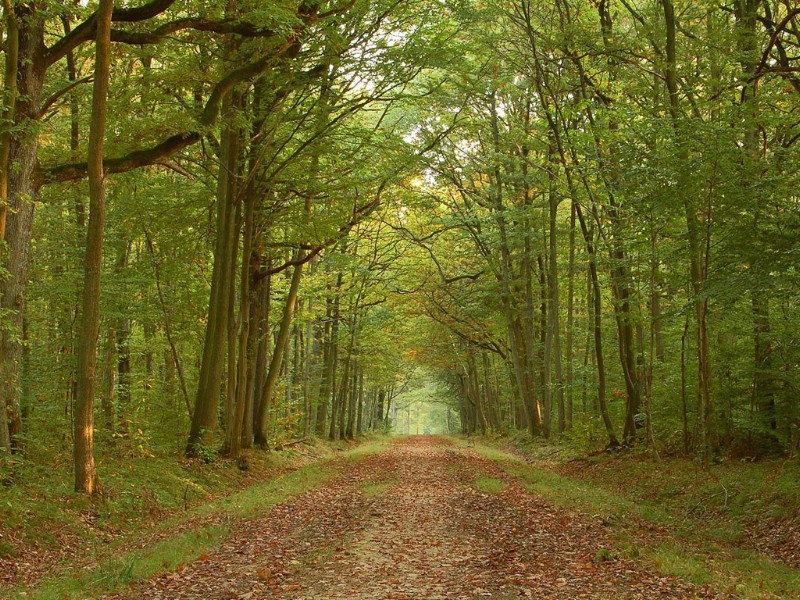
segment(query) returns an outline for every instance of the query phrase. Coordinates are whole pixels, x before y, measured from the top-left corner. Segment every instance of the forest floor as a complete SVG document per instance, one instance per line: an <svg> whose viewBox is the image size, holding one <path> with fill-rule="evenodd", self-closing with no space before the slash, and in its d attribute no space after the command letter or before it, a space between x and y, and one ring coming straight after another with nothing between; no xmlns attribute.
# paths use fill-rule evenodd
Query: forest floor
<svg viewBox="0 0 800 600"><path fill-rule="evenodd" d="M657 570L739 598L768 599L800 598L800 462L796 458L740 459L725 457L704 469L698 462L680 456L655 456L644 449L590 454L576 447L538 443L525 436L463 441L502 466L505 472L522 480L526 489L563 508L602 520L620 554L639 558L653 565Z"/></svg>
<svg viewBox="0 0 800 600"><path fill-rule="evenodd" d="M197 507L179 521L168 521L153 535L119 547L121 557L104 562L76 560L75 569L10 596L16 598L180 599L433 600L448 598L541 599L632 599L733 598L774 599L800 597L800 569L754 543L728 539L719 531L721 520L707 510L717 502L716 486L728 489L725 504L750 503L734 484L716 474L705 488L698 483L709 475L683 464L649 462L641 456L555 461L501 451L487 443L428 436L370 442L216 500ZM793 466L785 466L772 480L772 486L794 476ZM676 486L691 486L695 477L700 504L691 493L675 494ZM742 523L745 539L769 528L764 520L757 531ZM647 499L655 484L659 472L663 495ZM756 467L744 466L753 481Z"/></svg>
<svg viewBox="0 0 800 600"><path fill-rule="evenodd" d="M671 577L661 576L642 562L619 555L600 519L583 517L553 505L526 490L521 480L505 472L501 465L471 449L444 438L425 436L398 439L388 450L340 465L338 476L326 484L275 506L265 517L246 521L216 550L126 590L113 599L231 599L284 598L296 600L327 599L409 599L432 600L448 598L633 599L716 597L711 593Z"/></svg>
<svg viewBox="0 0 800 600"><path fill-rule="evenodd" d="M251 452L248 456L249 468L241 471L235 461L219 459L208 465L201 460L182 459L173 452L138 457L124 443L103 447L100 468L102 495L92 500L73 492L68 461L61 455L40 453L24 464L12 485L0 487L0 598L81 599L98 597L107 591L123 588L129 583L172 568L216 547L234 532L239 522L268 511L271 506L329 481L338 474L337 465L385 449L384 437L362 439L361 443L309 441L271 452Z"/></svg>

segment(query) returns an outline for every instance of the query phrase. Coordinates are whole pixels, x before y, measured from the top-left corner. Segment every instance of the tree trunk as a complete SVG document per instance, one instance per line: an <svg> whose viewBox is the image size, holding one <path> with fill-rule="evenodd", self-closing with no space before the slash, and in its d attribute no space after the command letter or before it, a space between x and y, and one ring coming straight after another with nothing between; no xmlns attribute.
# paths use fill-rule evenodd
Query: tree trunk
<svg viewBox="0 0 800 600"><path fill-rule="evenodd" d="M17 85L19 53L19 29L15 12L13 7L12 0L3 0L3 19L6 33L4 78L5 88L4 100L0 120L0 176L0 243L4 240L5 235L8 201L9 174L11 169L12 124L14 124L17 98ZM2 440L3 434L0 430L0 447L3 447ZM3 417L4 409L0 409L0 417Z"/></svg>
<svg viewBox="0 0 800 600"><path fill-rule="evenodd" d="M550 160L551 165L549 197L549 230L548 283L549 301L547 327L547 337L545 345L545 360L546 370L545 389L549 391L550 399L555 393L558 415L558 433L563 433L566 427L566 416L564 400L560 353L560 316L557 253L557 213L559 200L555 187L555 160ZM548 154L553 155L552 143ZM551 373L551 365L555 371Z"/></svg>
<svg viewBox="0 0 800 600"><path fill-rule="evenodd" d="M116 325L117 363L117 412L120 419L123 433L131 434L131 428L129 420L130 414L132 389L131 382L131 363L130 348L131 320L126 317L121 317ZM127 266L129 257L129 248L130 244L126 241L115 264L115 274L119 275L122 270Z"/></svg>
<svg viewBox="0 0 800 600"><path fill-rule="evenodd" d="M337 378L338 356L339 349L338 344L338 334L340 318L340 297L343 279L343 273L339 272L337 276L337 283L335 288L333 306L331 333L331 341L333 345L331 353L330 384L331 404L329 434L329 439L333 441L337 440L337 418L340 407L338 402L337 385Z"/></svg>
<svg viewBox="0 0 800 600"><path fill-rule="evenodd" d="M105 202L105 176L103 166L103 145L105 133L107 99L109 82L111 51L111 17L113 9L113 0L100 0L96 21L97 27L92 109L87 158L90 207L85 260L81 326L79 339L74 434L74 457L75 491L92 495L99 491L99 482L93 454L93 405L95 382L96 352L99 323L99 308Z"/></svg>
<svg viewBox="0 0 800 600"><path fill-rule="evenodd" d="M708 300L704 293L705 283L707 275L705 265L708 259L708 252L704 253L701 242L702 217L698 218L699 210L692 196L688 191L688 181L683 169L677 185L678 192L682 197L687 227L690 264L689 272L692 292L689 301L694 304L697 331L698 385L698 430L703 459L706 464L710 463L712 448L710 439L713 415L712 400L710 390L711 364L709 352L707 320ZM676 28L673 0L662 0L665 19L666 47L666 68L665 79L670 101L670 114L678 145L679 156L683 165L688 165L688 149L682 141L681 121L679 107L679 93L677 81L675 32Z"/></svg>
<svg viewBox="0 0 800 600"><path fill-rule="evenodd" d="M101 398L101 404L104 424L106 431L113 434L116 426L114 405L115 395L116 371L115 349L116 343L116 336L115 331L112 326L107 331L103 354L104 383Z"/></svg>
<svg viewBox="0 0 800 600"><path fill-rule="evenodd" d="M255 233L255 211L256 197L251 185L244 196L244 224L241 272L240 279L239 318L241 322L238 334L238 365L235 375L236 383L233 387L235 394L231 419L227 430L224 449L231 458L238 458L241 451L243 430L249 389L251 380L249 376L252 371L250 352L253 346L250 342L251 314L250 306L252 299L250 287L251 281L253 240ZM235 354L233 343L228 351Z"/></svg>
<svg viewBox="0 0 800 600"><path fill-rule="evenodd" d="M326 313L324 326L321 333L322 357L322 370L320 378L320 386L316 401L318 405L316 423L316 432L317 436L322 437L325 433L325 427L327 423L328 405L330 400L330 396L332 373L333 341L331 335L331 326L333 311L333 302L330 296L330 283L329 285L329 294L326 300Z"/></svg>
<svg viewBox="0 0 800 600"><path fill-rule="evenodd" d="M579 220L586 245L589 263L589 271L592 288L593 309L592 314L594 341L594 355L597 367L598 385L598 403L601 415L609 440L609 447L615 448L619 446L619 442L617 438L609 415L606 397L606 376L602 342L602 300L596 263L596 255L591 233L586 225L580 206L576 204L576 214Z"/></svg>
<svg viewBox="0 0 800 600"><path fill-rule="evenodd" d="M235 242L236 184L234 175L237 171L237 161L239 153L239 129L233 122L235 101L229 93L224 100L223 113L225 117L220 152L220 166L218 174L216 227L217 231L208 315L196 398L191 427L186 449L187 456L198 456L211 446L217 423L217 414L227 338L229 293L234 276L230 269L230 253Z"/></svg>
<svg viewBox="0 0 800 600"><path fill-rule="evenodd" d="M573 388L574 384L574 289L575 267L575 244L576 212L574 199L571 204L569 240L568 294L567 305L566 357L567 368L566 377L566 426L568 430L572 427L573 419L574 392Z"/></svg>
<svg viewBox="0 0 800 600"><path fill-rule="evenodd" d="M255 442L264 448L268 448L268 425L269 407L283 362L286 345L288 340L302 274L302 264L298 264L294 269L276 342L265 385L264 385L259 402L259 411L256 417ZM295 258L302 260L304 252L298 251Z"/></svg>
<svg viewBox="0 0 800 600"><path fill-rule="evenodd" d="M259 306L257 324L258 345L256 355L255 380L252 401L252 414L248 413L249 424L245 426L245 430L250 429L249 443L243 447L251 447L255 438L256 416L260 410L260 400L267 376L270 340L271 283L271 275L267 275L259 290ZM266 262L267 268L271 268L272 261L269 257Z"/></svg>
<svg viewBox="0 0 800 600"><path fill-rule="evenodd" d="M359 368L358 385L357 408L356 431L356 435L360 437L363 433L363 418L365 398L364 389L364 368Z"/></svg>
<svg viewBox="0 0 800 600"><path fill-rule="evenodd" d="M5 235L6 249L1 255L6 273L0 280L0 310L3 314L0 349L0 447L13 447L15 433L21 432L21 376L23 347L21 343L25 303L24 294L27 282L35 201L38 197L40 184L37 177L38 136L33 133L11 138L9 145L9 164L15 167L8 172L8 185ZM36 130L40 109L44 72L42 53L44 48L43 33L44 23L32 2L16 4L15 19L18 26L18 45L17 100L15 108L15 127L27 132Z"/></svg>

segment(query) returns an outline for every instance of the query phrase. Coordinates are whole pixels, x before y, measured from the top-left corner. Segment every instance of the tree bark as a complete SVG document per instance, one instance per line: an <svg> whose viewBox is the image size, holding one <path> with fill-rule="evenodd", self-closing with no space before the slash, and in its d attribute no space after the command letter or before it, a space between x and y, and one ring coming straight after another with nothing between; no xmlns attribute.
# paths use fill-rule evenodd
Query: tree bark
<svg viewBox="0 0 800 600"><path fill-rule="evenodd" d="M227 337L230 290L234 276L230 269L230 256L235 239L236 187L235 176L239 152L239 129L232 121L234 114L234 101L230 93L225 99L223 111L225 118L220 155L217 192L217 237L215 248L208 316L196 398L191 427L186 449L187 456L199 456L212 445L217 422L217 413Z"/></svg>
<svg viewBox="0 0 800 600"><path fill-rule="evenodd" d="M111 17L113 9L113 0L100 0L97 16L97 30L91 123L87 156L90 206L85 260L81 326L79 340L74 432L74 459L75 491L93 495L99 491L99 482L93 454L93 407L96 367L96 352L99 323L99 308L105 202L105 176L103 166L103 147L106 123L106 115L111 56L110 47Z"/></svg>
<svg viewBox="0 0 800 600"><path fill-rule="evenodd" d="M256 197L251 185L244 196L244 224L241 272L240 279L240 299L239 313L240 325L238 335L238 353L239 359L235 377L235 398L230 422L226 431L226 440L224 449L231 458L238 458L241 452L241 446L249 384L249 375L252 370L249 350L253 347L250 343L251 314L250 305L252 298L250 287L252 266L251 257L255 232L255 211ZM234 353L233 344L228 352Z"/></svg>
<svg viewBox="0 0 800 600"><path fill-rule="evenodd" d="M713 409L711 393L711 363L709 350L707 320L708 300L704 293L705 283L707 274L704 266L708 259L707 252L703 260L704 253L701 242L701 225L702 217L698 218L699 209L686 188L687 186L686 176L682 173L677 184L679 194L683 203L688 235L690 266L689 272L692 293L689 301L694 305L697 334L698 382L698 430L704 463L710 463L712 448L710 439L713 416ZM673 0L662 0L665 20L666 44L666 68L665 79L669 97L670 114L678 144L678 150L682 165L688 164L688 150L682 140L676 65L675 18Z"/></svg>
<svg viewBox="0 0 800 600"><path fill-rule="evenodd" d="M286 300L277 338L265 385L264 385L259 402L259 411L256 416L255 443L264 448L268 448L268 426L269 408L284 358L285 351L290 332L292 319L297 299L303 268L302 263L295 266ZM303 251L298 251L297 258L302 259Z"/></svg>
<svg viewBox="0 0 800 600"><path fill-rule="evenodd" d="M0 349L0 447L13 447L15 433L21 432L21 375L23 348L21 343L25 303L25 292L28 276L34 208L40 187L37 175L38 135L12 136L9 142L9 165L15 165L8 172L8 184L5 235L6 251L1 254L6 273L0 281L0 310L3 314ZM42 60L44 26L43 19L32 2L16 4L15 19L18 26L17 95L14 126L23 131L34 130L39 115L44 75Z"/></svg>

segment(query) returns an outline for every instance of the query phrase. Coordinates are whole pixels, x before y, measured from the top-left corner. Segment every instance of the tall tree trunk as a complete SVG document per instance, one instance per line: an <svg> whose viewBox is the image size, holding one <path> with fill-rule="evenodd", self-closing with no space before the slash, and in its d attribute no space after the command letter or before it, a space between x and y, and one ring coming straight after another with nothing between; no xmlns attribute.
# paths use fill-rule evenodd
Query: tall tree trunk
<svg viewBox="0 0 800 600"><path fill-rule="evenodd" d="M566 427L566 416L564 400L560 353L560 317L557 251L557 215L559 200L555 185L555 173L556 165L555 161L551 160L549 199L549 229L548 283L549 301L547 327L547 337L545 345L545 362L546 368L545 389L549 391L550 399L553 395L551 391L555 391L558 415L558 432L562 434ZM551 157L556 153L551 144L549 151ZM553 366L554 373L550 373Z"/></svg>
<svg viewBox="0 0 800 600"><path fill-rule="evenodd" d="M333 301L330 296L330 283L326 300L326 312L324 325L321 334L322 356L322 369L319 390L316 401L318 405L316 423L316 432L317 436L321 437L325 435L325 427L327 423L328 406L330 401L330 396L332 377L332 372L333 342L331 334L333 311Z"/></svg>
<svg viewBox="0 0 800 600"><path fill-rule="evenodd" d="M116 330L117 358L117 412L121 422L122 432L131 434L130 417L132 391L130 343L131 329L131 321L127 316L123 316L118 319ZM115 264L115 274L119 275L122 270L128 265L130 245L127 241L122 248Z"/></svg>
<svg viewBox="0 0 800 600"><path fill-rule="evenodd" d="M338 334L340 319L340 301L343 278L343 273L339 272L337 276L337 283L335 288L333 306L331 333L332 350L331 355L330 382L331 406L329 432L329 439L333 441L337 440L337 419L340 408L337 391L337 374L339 349L338 340Z"/></svg>
<svg viewBox="0 0 800 600"><path fill-rule="evenodd" d="M115 405L116 364L115 356L116 336L114 328L110 327L106 334L106 339L103 352L103 364L104 378L103 391L101 395L101 404L104 426L107 431L113 434L116 426L115 419Z"/></svg>
<svg viewBox="0 0 800 600"><path fill-rule="evenodd" d="M348 404L348 412L346 428L346 438L352 441L355 437L355 426L359 391L358 384L358 373L360 369L356 361L353 367L352 372L351 391L350 389Z"/></svg>
<svg viewBox="0 0 800 600"><path fill-rule="evenodd" d="M2 263L6 271L0 282L0 309L3 315L0 332L2 339L0 345L0 447L14 446L14 433L21 431L21 376L23 347L21 343L25 304L24 294L27 282L35 202L39 194L40 183L37 177L38 137L35 133L39 116L45 68L42 55L44 48L44 21L33 2L22 2L15 5L15 21L18 26L17 97L14 113L14 126L25 133L9 140L9 165L14 165L14 169L8 169L6 222L4 240L7 248L2 254ZM11 45L7 50L15 51Z"/></svg>
<svg viewBox="0 0 800 600"><path fill-rule="evenodd" d="M359 367L358 382L357 411L356 426L356 436L360 437L363 433L363 419L365 398L364 389L364 369Z"/></svg>
<svg viewBox="0 0 800 600"><path fill-rule="evenodd" d="M147 320L142 323L145 345L143 356L144 362L144 376L145 374L144 389L145 393L153 389L154 363L154 355L153 350L155 334L155 329L153 324Z"/></svg>
<svg viewBox="0 0 800 600"><path fill-rule="evenodd" d="M264 285L263 278L257 276L261 263L261 252L256 246L259 237L258 232L254 232L252 242L253 248L249 257L249 275L250 279L249 290L250 295L249 308L249 327L247 343L247 358L248 362L241 437L241 449L251 448L254 440L256 395L257 391L259 364L259 352L262 347L259 339L262 328L266 328L262 322L265 318L264 295Z"/></svg>
<svg viewBox="0 0 800 600"><path fill-rule="evenodd" d="M186 449L187 456L198 456L212 444L217 422L217 414L227 338L229 293L235 275L230 271L230 256L235 240L236 186L235 176L239 152L239 129L233 122L235 101L231 94L227 94L223 102L224 124L219 158L220 162L217 191L216 239L208 315L196 398L191 427Z"/></svg>
<svg viewBox="0 0 800 600"><path fill-rule="evenodd" d="M234 418L237 376L237 346L238 322L239 316L236 310L236 278L233 274L230 280L228 306L227 325L226 330L227 340L226 345L228 350L226 357L224 418L223 429L225 433L225 437L221 451L226 454L230 451L227 445L231 423ZM238 259L239 237L241 214L241 203L237 201L236 204L234 236L228 259L228 270L235 275Z"/></svg>
<svg viewBox="0 0 800 600"><path fill-rule="evenodd" d="M95 381L96 353L99 319L100 282L102 266L102 254L105 202L105 175L103 165L103 146L105 131L111 52L111 17L113 9L113 0L100 0L96 19L97 27L92 109L87 158L90 207L84 273L84 286L80 335L79 339L74 434L74 459L75 491L93 495L100 489L93 453L93 405Z"/></svg>
<svg viewBox="0 0 800 600"><path fill-rule="evenodd" d="M271 334L270 323L272 279L271 275L267 275L261 287L259 295L259 314L257 322L258 344L256 359L255 382L252 403L252 414L250 418L251 440L249 448L255 439L256 417L260 410L260 400L265 383L269 366L269 349L271 342ZM266 262L268 270L272 265L272 260L269 256Z"/></svg>
<svg viewBox="0 0 800 600"><path fill-rule="evenodd" d="M507 238L502 176L499 163L495 163L493 170L494 199L493 197L495 217L500 232L501 252L500 277L502 288L502 299L508 332L513 365L525 416L529 426L529 433L533 436L538 435L541 426L543 434L547 435L546 425L539 411L538 404L531 397L531 389L526 384L528 377L526 370L526 362L523 350L525 343L518 334L517 318L514 313L514 304L511 286L511 257ZM494 92L490 98L493 144L496 154L500 157L500 141L496 97Z"/></svg>
<svg viewBox="0 0 800 600"><path fill-rule="evenodd" d="M148 230L145 228L145 235L148 248L154 262L154 272L157 292L163 315L163 323L165 335L168 343L171 360L165 360L165 368L170 377L174 377L174 372L177 372L178 377L182 394L189 418L192 419L192 407L186 382L183 366L178 352L177 343L173 336L170 312L162 283L160 260L155 255L155 248L151 237ZM170 389L169 383L166 388Z"/></svg>
<svg viewBox="0 0 800 600"><path fill-rule="evenodd" d="M759 49L756 29L760 2L756 0L736 0L735 7L738 54L742 71L741 83L742 87L741 102L744 114L744 148L743 167L740 171L742 179L740 188L755 211L751 233L758 236L761 225L761 207L766 204L758 195L758 182L763 176L763 158L767 151L766 139L762 148L759 118L758 91L758 78L754 76L761 56ZM761 257L756 256L751 261L750 268L752 275L751 303L753 324L753 380L752 389L753 403L758 412L760 423L767 430L777 430L775 406L776 383L774 377L774 359L772 346L770 321L769 267L763 268Z"/></svg>
<svg viewBox="0 0 800 600"><path fill-rule="evenodd" d="M586 245L589 263L589 271L592 288L593 309L592 314L594 345L594 356L596 361L598 381L598 403L601 415L609 440L609 447L616 448L619 444L608 410L606 395L606 376L602 340L602 299L596 263L596 256L593 239L584 219L580 206L576 204L576 214L579 220Z"/></svg>
<svg viewBox="0 0 800 600"><path fill-rule="evenodd" d="M700 211L688 188L687 176L683 167L677 184L678 194L682 196L688 235L688 247L690 262L689 273L692 293L689 302L694 304L697 336L698 380L698 429L700 446L705 464L710 462L712 447L710 438L713 418L713 407L710 389L711 365L709 349L707 322L708 300L704 292L707 274L705 265L708 259L707 251L703 260L704 251L701 243L702 223L704 217L697 218ZM665 79L669 97L670 114L678 146L679 157L682 165L688 165L688 148L684 142L679 104L679 93L677 81L675 32L676 28L673 0L662 0L665 20L666 44L666 68Z"/></svg>
<svg viewBox="0 0 800 600"><path fill-rule="evenodd" d="M12 139L12 127L14 123L17 98L17 84L19 57L19 29L13 5L11 0L3 0L3 20L6 35L5 48L4 82L5 86L4 100L0 117L0 241L4 241L8 206L9 176L12 162L10 162ZM0 417L4 416L4 408L0 408ZM2 447L2 431L0 431L0 447Z"/></svg>
<svg viewBox="0 0 800 600"><path fill-rule="evenodd" d="M298 264L294 268L279 330L265 385L264 385L259 402L259 411L256 417L255 442L263 448L268 448L268 425L269 407L281 369L288 340L302 274L302 264ZM303 257L303 251L298 251L296 258L299 262Z"/></svg>
<svg viewBox="0 0 800 600"><path fill-rule="evenodd" d="M569 430L573 424L574 384L574 290L575 268L575 244L576 212L574 200L571 201L569 245L568 288L567 311L566 350L566 361L567 365L566 380L566 426Z"/></svg>
<svg viewBox="0 0 800 600"><path fill-rule="evenodd" d="M250 184L244 198L244 224L240 284L239 314L240 324L238 335L238 364L235 376L235 396L230 422L226 431L225 452L232 458L237 458L241 452L242 438L250 381L249 376L253 370L250 352L252 348L250 341L251 315L250 304L253 299L250 288L252 267L251 259L255 229L255 212L256 196ZM232 344L228 352L236 353Z"/></svg>

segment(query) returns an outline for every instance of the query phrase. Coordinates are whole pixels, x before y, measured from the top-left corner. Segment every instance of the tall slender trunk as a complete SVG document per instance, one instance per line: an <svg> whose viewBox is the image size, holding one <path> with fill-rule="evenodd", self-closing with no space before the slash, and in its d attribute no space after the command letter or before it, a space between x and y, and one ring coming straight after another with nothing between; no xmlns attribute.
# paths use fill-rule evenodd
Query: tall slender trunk
<svg viewBox="0 0 800 600"><path fill-rule="evenodd" d="M6 35L5 48L4 82L5 86L4 100L0 117L0 241L4 241L8 204L8 191L11 163L12 127L14 123L17 98L17 84L19 57L19 30L16 14L11 0L2 0L3 20ZM0 432L0 438L4 435Z"/></svg>
<svg viewBox="0 0 800 600"><path fill-rule="evenodd" d="M192 419L192 408L183 367L178 350L176 341L173 336L170 312L165 293L163 288L162 281L160 261L155 256L155 248L149 232L145 230L146 241L148 246L149 251L154 261L154 273L158 298L162 310L164 331L169 347L170 360L165 360L165 368L169 368L170 378L174 375L173 371L177 373L182 394L189 418Z"/></svg>
<svg viewBox="0 0 800 600"><path fill-rule="evenodd" d="M239 315L240 323L238 334L238 363L235 375L236 384L234 388L235 397L231 414L231 420L226 431L224 450L231 458L237 458L241 452L243 431L249 386L249 375L252 370L250 351L252 347L250 343L251 314L250 305L253 299L250 288L252 267L250 263L255 232L255 212L256 196L250 185L244 197L244 218L242 258L240 281ZM228 352L235 353L232 345Z"/></svg>
<svg viewBox="0 0 800 600"><path fill-rule="evenodd" d="M700 211L688 188L686 169L682 168L677 185L677 193L682 196L688 235L688 247L690 262L689 274L691 283L691 292L690 303L694 304L697 336L698 380L698 429L700 446L706 465L710 462L712 447L710 439L713 416L713 409L711 393L711 362L709 352L708 331L707 324L708 300L704 292L705 282L707 275L705 265L708 259L708 254L703 258L704 251L701 242L702 225L703 217L697 218ZM679 103L679 93L677 81L675 32L676 28L673 0L662 0L665 20L666 44L666 67L665 80L669 97L669 109L678 146L678 153L682 165L688 165L688 149L682 138L683 134Z"/></svg>
<svg viewBox="0 0 800 600"><path fill-rule="evenodd" d="M236 204L234 234L228 258L228 270L232 273L228 290L226 340L227 353L226 357L224 411L224 422L222 426L225 435L221 451L226 454L230 451L227 444L232 420L234 419L237 375L237 337L239 325L239 316L236 309L236 279L235 274L238 261L239 237L239 232L241 228L241 203L237 201Z"/></svg>
<svg viewBox="0 0 800 600"><path fill-rule="evenodd" d="M333 305L331 333L331 341L333 345L331 353L330 385L331 403L329 434L329 440L337 440L337 417L340 409L337 392L337 373L339 348L338 341L338 334L340 319L340 301L343 278L343 273L339 272L337 276L337 281Z"/></svg>
<svg viewBox="0 0 800 600"><path fill-rule="evenodd" d="M330 283L328 286L328 295L326 299L326 312L324 325L320 334L321 338L322 354L322 370L320 378L320 385L316 400L318 405L316 423L316 432L317 436L321 437L325 434L330 396L332 373L332 358L333 342L331 334L333 311L333 301L330 296Z"/></svg>
<svg viewBox="0 0 800 600"><path fill-rule="evenodd" d="M742 87L741 102L744 115L743 152L740 188L747 198L747 206L753 206L755 211L752 221L752 235L758 235L761 225L761 206L766 205L763 198L758 198L758 182L763 176L763 158L767 151L766 138L762 147L759 117L758 78L754 76L761 56L758 46L756 28L760 3L756 0L735 0L737 47L742 72L741 83ZM757 410L760 423L766 430L777 430L777 421L775 407L776 383L774 376L774 360L771 336L769 279L768 268L763 267L761 258L757 256L751 260L750 268L752 273L751 305L753 341L753 373L752 394L754 406Z"/></svg>
<svg viewBox="0 0 800 600"><path fill-rule="evenodd" d="M270 404L282 365L291 327L292 319L297 299L303 268L302 263L294 267L276 342L274 347L274 351L265 383L259 401L259 410L255 420L255 442L263 448L268 448L268 421ZM295 258L299 260L303 259L303 251L298 251Z"/></svg>
<svg viewBox="0 0 800 600"><path fill-rule="evenodd" d="M594 345L594 355L597 367L598 387L598 403L601 415L609 440L609 446L613 448L620 446L609 415L606 397L606 376L602 340L602 300L596 262L596 254L593 240L582 213L580 206L576 204L576 214L580 223L587 249L589 264L589 272L592 289L593 306L592 314Z"/></svg>
<svg viewBox="0 0 800 600"><path fill-rule="evenodd" d="M493 172L494 196L493 200L495 216L501 237L501 255L500 276L502 288L502 301L505 315L514 370L524 413L529 426L529 433L533 436L537 435L541 427L546 427L538 407L538 402L532 403L530 387L525 385L528 378L526 371L526 361L523 354L525 343L518 335L511 285L511 258L506 227L505 209L503 198L503 182L499 163L494 163ZM490 98L490 104L492 123L493 146L496 154L500 157L500 142L496 98L494 92ZM547 436L547 429L542 429Z"/></svg>
<svg viewBox="0 0 800 600"><path fill-rule="evenodd" d="M559 201L555 185L555 161L551 160L549 199L549 229L548 240L549 244L548 269L548 285L549 301L547 325L547 337L545 345L545 361L546 369L545 388L550 391L550 399L554 389L555 393L558 415L558 432L562 434L566 426L566 418L561 367L560 346L560 311L557 255L557 214ZM551 144L549 151L551 156L556 153Z"/></svg>
<svg viewBox="0 0 800 600"><path fill-rule="evenodd" d="M573 363L574 355L574 289L575 267L575 244L576 212L574 199L571 203L569 239L568 293L567 308L566 351L566 428L571 429L573 423L574 385L574 367Z"/></svg>
<svg viewBox="0 0 800 600"><path fill-rule="evenodd" d="M110 71L111 49L111 17L113 9L113 0L100 0L96 18L97 26L92 110L87 157L90 207L84 270L84 284L81 325L78 352L77 383L77 395L75 405L74 444L74 459L75 491L92 495L99 491L99 480L96 469L93 451L93 406L95 382L96 352L99 320L100 281L102 266L102 254L105 208L105 175L103 165L103 144L105 135L107 100Z"/></svg>
<svg viewBox="0 0 800 600"><path fill-rule="evenodd" d="M121 316L118 321L116 327L117 363L117 412L123 432L130 433L131 428L129 423L132 388L131 383L131 359L130 350L131 320L125 316ZM115 274L119 274L128 264L129 252L129 243L125 242L115 264Z"/></svg>
<svg viewBox="0 0 800 600"><path fill-rule="evenodd" d="M255 385L252 403L251 428L252 432L251 440L255 440L256 418L260 410L260 400L265 383L269 366L271 338L270 318L272 306L271 296L272 292L272 276L268 274L260 288L258 326L258 345L256 357ZM268 270L272 265L272 258L268 257L266 263Z"/></svg>
<svg viewBox="0 0 800 600"><path fill-rule="evenodd" d="M115 405L116 362L115 357L116 336L114 328L110 327L107 332L103 352L103 390L101 394L101 405L103 416L103 423L106 431L113 434L116 428L115 417Z"/></svg>
<svg viewBox="0 0 800 600"><path fill-rule="evenodd" d="M363 421L365 397L364 394L364 369L359 367L358 380L357 411L356 426L356 436L361 436L363 433Z"/></svg>

